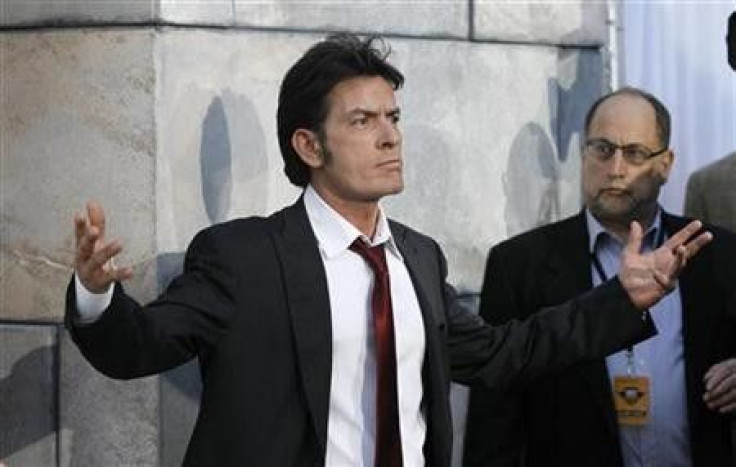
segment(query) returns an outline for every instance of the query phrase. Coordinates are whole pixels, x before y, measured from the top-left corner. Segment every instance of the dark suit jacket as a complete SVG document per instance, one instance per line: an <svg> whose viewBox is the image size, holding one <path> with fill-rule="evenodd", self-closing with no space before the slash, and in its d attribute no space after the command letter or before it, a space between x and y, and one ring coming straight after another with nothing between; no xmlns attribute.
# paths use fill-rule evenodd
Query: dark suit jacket
<svg viewBox="0 0 736 467"><path fill-rule="evenodd" d="M187 252L184 271L156 301L142 308L116 284L112 303L96 323L86 326L74 326L76 308L73 284L68 290L67 325L81 351L98 370L111 377L130 378L153 374L179 365L197 355L204 383L199 415L184 464L214 466L273 466L320 465L325 462L332 345L328 291L322 260L302 201L267 218L241 219L207 228L195 237ZM514 323L495 329L485 326L481 319L456 307L454 291L445 282L445 261L436 242L395 222L389 224L413 280L423 316L426 335L426 354L423 373L427 437L424 451L429 466L449 466L451 455L451 419L448 398L450 376L459 381L482 380L494 385L520 384L553 369L568 366L579 359L599 357L654 334L653 324L634 308L617 280L552 312L541 313L528 323Z"/></svg>
<svg viewBox="0 0 736 467"><path fill-rule="evenodd" d="M621 466L622 462L611 390L605 362L601 359L542 379L534 386L522 392L492 393L481 388L472 388L464 453L466 465L587 466ZM689 263L679 281L683 310L683 326L688 417L694 466L733 466L728 418L709 411L702 401L704 374L711 365L736 354L736 292L736 237L726 231L711 228L716 238ZM591 264L586 221L583 213L515 237L494 247L489 254L481 300L481 314L490 323L498 325L511 319L525 318L543 307L560 303L591 288ZM669 235L686 225L685 219L663 214L663 225ZM526 458L526 463L520 461L522 449Z"/></svg>

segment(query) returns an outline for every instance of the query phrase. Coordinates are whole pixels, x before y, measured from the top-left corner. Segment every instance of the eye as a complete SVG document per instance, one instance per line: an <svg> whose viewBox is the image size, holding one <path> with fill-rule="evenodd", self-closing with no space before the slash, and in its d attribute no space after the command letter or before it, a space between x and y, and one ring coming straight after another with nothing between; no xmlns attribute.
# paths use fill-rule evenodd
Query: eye
<svg viewBox="0 0 736 467"><path fill-rule="evenodd" d="M650 153L647 149L637 146L629 146L624 148L624 155L625 159L632 163L639 164L644 162L650 158Z"/></svg>
<svg viewBox="0 0 736 467"><path fill-rule="evenodd" d="M396 113L392 114L391 114L390 118L393 124L398 124L400 121L400 114Z"/></svg>
<svg viewBox="0 0 736 467"><path fill-rule="evenodd" d="M593 150L600 156L606 158L610 158L615 153L616 149L615 145L605 140L597 140L592 143Z"/></svg>
<svg viewBox="0 0 736 467"><path fill-rule="evenodd" d="M358 116L351 120L351 125L355 127L363 127L367 126L368 122L368 117L363 115L364 116Z"/></svg>

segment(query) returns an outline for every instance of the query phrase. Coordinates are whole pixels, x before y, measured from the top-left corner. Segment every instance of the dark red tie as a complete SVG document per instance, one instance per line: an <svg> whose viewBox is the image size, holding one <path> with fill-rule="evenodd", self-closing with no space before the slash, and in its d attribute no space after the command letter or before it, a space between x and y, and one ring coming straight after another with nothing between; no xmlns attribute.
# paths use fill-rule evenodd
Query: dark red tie
<svg viewBox="0 0 736 467"><path fill-rule="evenodd" d="M375 279L372 297L372 307L375 336L377 385L376 390L376 424L375 467L401 467L402 461L401 442L399 424L395 342L390 290L390 284L385 252L383 245L369 247L358 237L349 248L363 257L374 271Z"/></svg>

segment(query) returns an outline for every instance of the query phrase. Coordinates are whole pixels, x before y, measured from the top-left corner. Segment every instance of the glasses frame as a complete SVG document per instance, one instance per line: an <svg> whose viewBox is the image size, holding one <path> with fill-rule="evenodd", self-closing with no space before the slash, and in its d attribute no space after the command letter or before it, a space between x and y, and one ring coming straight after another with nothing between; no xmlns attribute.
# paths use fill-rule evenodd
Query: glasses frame
<svg viewBox="0 0 736 467"><path fill-rule="evenodd" d="M604 138L595 138L587 140L583 145L582 150L584 155L589 155L595 159L602 162L606 162L614 157L617 151L621 150L622 156L626 162L632 165L642 165L653 158L662 154L668 151L670 147L665 147L659 150L653 151L647 147L638 143L619 145ZM595 143L604 143L614 149L610 156L602 157L598 153L594 155L589 153L589 148ZM647 156L642 161L626 157L626 149L635 147L638 149L643 149L649 152Z"/></svg>

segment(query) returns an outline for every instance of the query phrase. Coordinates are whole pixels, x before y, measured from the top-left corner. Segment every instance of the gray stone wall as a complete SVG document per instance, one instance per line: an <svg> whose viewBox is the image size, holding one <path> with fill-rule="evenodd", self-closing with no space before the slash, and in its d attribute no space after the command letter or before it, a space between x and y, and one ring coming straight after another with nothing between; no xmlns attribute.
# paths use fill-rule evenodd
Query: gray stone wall
<svg viewBox="0 0 736 467"><path fill-rule="evenodd" d="M269 213L299 196L284 177L276 139L275 114L278 85L286 69L312 43L333 30L386 34L394 52L391 60L406 74L406 85L399 95L403 116L407 189L384 203L389 214L439 239L448 257L451 281L466 293L467 307L475 310L487 248L503 238L578 210L579 130L584 110L604 89L605 4L599 2L505 3L473 1L312 3L274 0L257 4L224 0L123 2L108 0L26 2L7 0L0 5L0 93L2 103L0 184L0 461L10 466L179 465L196 414L199 385L195 362L157 377L119 383L100 375L86 363L61 326L65 288L72 272L73 245L72 214L92 198L107 207L109 233L126 245L120 262L135 266L135 277L125 288L142 301L151 300L180 268L183 251L199 228L233 217ZM463 437L465 393L459 389L454 395L457 460Z"/></svg>

